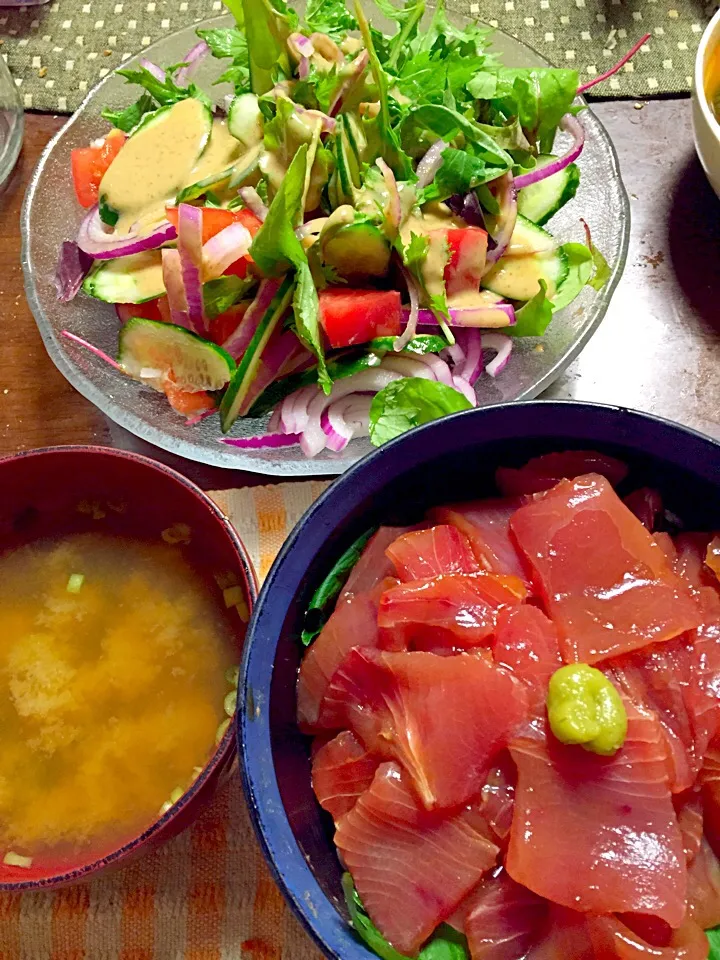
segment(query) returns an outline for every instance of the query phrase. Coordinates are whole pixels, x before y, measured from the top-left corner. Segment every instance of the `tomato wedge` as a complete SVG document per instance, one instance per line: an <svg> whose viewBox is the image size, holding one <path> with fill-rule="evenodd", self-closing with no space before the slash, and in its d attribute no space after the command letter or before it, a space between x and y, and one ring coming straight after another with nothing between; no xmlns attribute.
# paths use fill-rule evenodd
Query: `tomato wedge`
<svg viewBox="0 0 720 960"><path fill-rule="evenodd" d="M451 296L467 292L478 292L485 266L487 250L487 232L480 227L467 227L447 229L447 239L450 256L444 272L447 295Z"/></svg>
<svg viewBox="0 0 720 960"><path fill-rule="evenodd" d="M214 408L216 403L206 391L199 391L195 392L183 390L170 381L166 381L163 388L170 405L175 411L189 417L203 413Z"/></svg>
<svg viewBox="0 0 720 960"><path fill-rule="evenodd" d="M331 346L335 348L364 343L380 336L395 336L400 335L402 316L400 291L386 291L359 289L350 289L342 287L329 287L319 293L320 321Z"/></svg>
<svg viewBox="0 0 720 960"><path fill-rule="evenodd" d="M131 304L119 303L115 304L116 312L122 325L132 318L139 317L159 322L170 322L170 312L166 295L162 297L139 304Z"/></svg>
<svg viewBox="0 0 720 960"><path fill-rule="evenodd" d="M232 223L238 222L245 226L253 238L263 224L259 218L248 209L236 210L228 210L223 208L205 207L202 210L202 217L203 233L202 242L205 243ZM170 205L166 210L167 220L177 228L178 224L178 208Z"/></svg>
<svg viewBox="0 0 720 960"><path fill-rule="evenodd" d="M101 145L73 149L71 153L71 167L74 187L78 201L84 207L89 208L98 202L99 188L102 178L126 140L126 136L121 130L112 130L107 136Z"/></svg>

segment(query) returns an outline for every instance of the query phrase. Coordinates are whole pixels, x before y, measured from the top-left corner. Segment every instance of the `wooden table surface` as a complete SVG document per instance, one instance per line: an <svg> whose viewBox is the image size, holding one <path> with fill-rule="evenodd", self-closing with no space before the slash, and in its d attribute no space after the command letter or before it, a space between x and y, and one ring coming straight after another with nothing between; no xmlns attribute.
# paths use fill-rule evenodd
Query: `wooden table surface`
<svg viewBox="0 0 720 960"><path fill-rule="evenodd" d="M656 413L720 437L720 275L720 204L705 180L693 150L688 99L649 100L640 108L632 102L602 102L593 107L615 142L632 208L631 244L626 269L604 322L587 347L546 396L618 403ZM108 444L143 452L180 469L206 489L227 488L272 481L259 475L206 467L183 460L140 441L109 421L66 382L47 356L24 296L18 221L23 195L31 172L45 144L64 122L62 117L27 114L24 148L18 166L0 196L0 313L3 337L0 370L0 455L43 445L79 443Z"/></svg>

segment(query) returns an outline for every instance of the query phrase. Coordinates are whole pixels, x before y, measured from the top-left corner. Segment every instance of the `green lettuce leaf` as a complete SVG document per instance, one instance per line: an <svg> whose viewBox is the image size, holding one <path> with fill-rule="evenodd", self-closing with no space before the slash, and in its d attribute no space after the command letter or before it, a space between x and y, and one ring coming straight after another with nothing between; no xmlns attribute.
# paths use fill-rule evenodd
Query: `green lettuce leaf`
<svg viewBox="0 0 720 960"><path fill-rule="evenodd" d="M546 153L551 151L556 129L563 115L571 110L579 82L577 71L573 70L549 68L508 68L498 67L494 71L482 73L468 83L468 90L476 99L489 100L506 119L517 117L529 142L537 147L539 152Z"/></svg>
<svg viewBox="0 0 720 960"><path fill-rule="evenodd" d="M403 378L390 383L374 396L370 410L370 438L373 445L378 446L419 425L452 413L472 408L469 400L457 390L439 382L418 378Z"/></svg>
<svg viewBox="0 0 720 960"><path fill-rule="evenodd" d="M249 61L250 82L252 91L259 95L267 93L275 85L275 74L278 69L286 76L290 76L290 67L287 40L298 24L297 14L285 4L284 0L242 0L243 17L240 26L244 22L246 32Z"/></svg>
<svg viewBox="0 0 720 960"><path fill-rule="evenodd" d="M306 7L304 20L310 31L324 33L337 40L343 38L350 30L357 30L357 22L347 8L344 0L309 0Z"/></svg>
<svg viewBox="0 0 720 960"><path fill-rule="evenodd" d="M208 46L213 57L218 58L242 58L247 59L247 41L243 30L236 27L231 28L197 29L197 34Z"/></svg>
<svg viewBox="0 0 720 960"><path fill-rule="evenodd" d="M397 177L404 180L413 178L414 174L410 158L401 147L397 133L391 124L388 89L388 77L381 63L374 45L373 36L359 0L355 0L355 13L363 40L368 53L371 71L377 88L380 111L375 123L380 136L382 155Z"/></svg>
<svg viewBox="0 0 720 960"><path fill-rule="evenodd" d="M253 240L249 252L260 269L266 276L278 276L293 267L296 273L296 283L293 298L293 306L296 332L318 359L318 381L328 393L332 383L327 371L319 325L319 309L317 292L305 251L295 233L295 229L302 219L308 146L304 143L297 151L284 179L269 208L265 221Z"/></svg>
<svg viewBox="0 0 720 960"><path fill-rule="evenodd" d="M547 297L547 283L543 280L539 281L540 288L537 294L521 308L516 311L516 323L502 331L516 337L542 336L550 323L553 313L553 304Z"/></svg>
<svg viewBox="0 0 720 960"><path fill-rule="evenodd" d="M461 134L466 141L464 150L456 152L470 155L473 161L474 176L483 178L477 182L487 182L503 174L513 166L513 160L509 153L505 150L475 122L467 118L457 111L440 104L424 104L409 109L400 126L400 137L402 145L410 152L423 152L437 137L449 143ZM439 189L436 195L431 188L426 188L425 200L438 199ZM451 163L459 162L460 158L451 156Z"/></svg>
<svg viewBox="0 0 720 960"><path fill-rule="evenodd" d="M138 69L129 68L117 71L119 75L124 77L127 83L139 85L161 106L167 106L191 97L197 99L211 110L213 105L205 93L192 82L186 87L177 85L174 81L174 75L182 64L177 64L165 69L165 78L162 82L143 66Z"/></svg>
<svg viewBox="0 0 720 960"><path fill-rule="evenodd" d="M108 108L102 109L102 117L114 127L121 130L126 133L130 133L146 113L151 112L157 108L150 94L145 93L133 104L123 110L117 111L113 111Z"/></svg>
<svg viewBox="0 0 720 960"><path fill-rule="evenodd" d="M720 926L719 926L706 931L706 935L709 943L710 949L708 956L708 960L720 960Z"/></svg>
<svg viewBox="0 0 720 960"><path fill-rule="evenodd" d="M304 626L301 635L301 642L307 647L318 636L334 608L336 601L352 570L357 563L365 547L378 527L374 527L359 537L339 558L316 590L305 613Z"/></svg>
<svg viewBox="0 0 720 960"><path fill-rule="evenodd" d="M238 94L250 90L248 49L244 31L236 27L224 29L197 30L197 35L207 43L213 56L220 59L232 58L233 62L218 79L214 84L227 83L232 84Z"/></svg>
<svg viewBox="0 0 720 960"><path fill-rule="evenodd" d="M203 299L206 315L211 319L225 312L242 299L252 286L257 282L253 279L241 278L234 275L228 275L206 282L203 286Z"/></svg>

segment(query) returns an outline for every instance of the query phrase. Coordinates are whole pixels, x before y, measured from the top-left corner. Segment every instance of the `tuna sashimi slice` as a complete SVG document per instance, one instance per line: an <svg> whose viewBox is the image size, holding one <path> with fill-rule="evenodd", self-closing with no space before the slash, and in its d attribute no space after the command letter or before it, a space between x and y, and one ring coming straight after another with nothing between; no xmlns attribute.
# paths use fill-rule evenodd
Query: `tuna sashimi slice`
<svg viewBox="0 0 720 960"><path fill-rule="evenodd" d="M591 939L585 914L551 904L548 918L535 943L526 955L525 960L611 960L606 956L600 958L596 956Z"/></svg>
<svg viewBox="0 0 720 960"><path fill-rule="evenodd" d="M429 649L435 651L441 647L465 649L486 642L494 631L499 613L506 608L519 605L525 593L522 582L513 577L499 577L485 573L470 574L450 574L431 579L408 582L388 589L380 598L378 620L381 636L380 646L389 649Z"/></svg>
<svg viewBox="0 0 720 960"><path fill-rule="evenodd" d="M707 548L712 538L711 534L691 532L676 536L674 542L676 556L672 565L675 572L686 582L706 610L716 614L720 611L720 584L714 573L705 563Z"/></svg>
<svg viewBox="0 0 720 960"><path fill-rule="evenodd" d="M700 926L691 919L687 919L678 930L672 932L666 945L660 946L652 945L618 918L612 917L590 917L586 922L596 960L667 960L706 960L709 949L707 938Z"/></svg>
<svg viewBox="0 0 720 960"><path fill-rule="evenodd" d="M378 759L367 752L361 742L349 731L343 731L334 739L322 746L313 757L312 768L312 786L320 805L331 814L336 822L352 808L359 797L371 784L378 766Z"/></svg>
<svg viewBox="0 0 720 960"><path fill-rule="evenodd" d="M524 686L509 673L487 659L469 655L441 657L425 652L393 653L354 648L333 677L320 713L330 726L351 728L369 751L400 762L409 775L426 809L454 807L480 794L491 761L506 746L527 716L527 696Z"/></svg>
<svg viewBox="0 0 720 960"><path fill-rule="evenodd" d="M586 474L597 474L607 479L612 486L616 486L627 476L628 468L623 462L609 456L592 451L573 450L547 454L532 459L519 468L500 467L496 472L496 483L502 494L509 497L517 497L534 494L550 489L563 479L573 479Z"/></svg>
<svg viewBox="0 0 720 960"><path fill-rule="evenodd" d="M690 917L704 930L710 929L720 924L720 863L707 840L703 837L698 851L689 868L688 879L688 906Z"/></svg>
<svg viewBox="0 0 720 960"><path fill-rule="evenodd" d="M514 814L506 867L512 878L550 901L582 911L598 913L633 912L659 917L675 928L684 920L687 873L683 843L669 789L666 748L656 715L625 700L629 727L623 748L609 759L541 737L518 739L509 748L518 769Z"/></svg>
<svg viewBox="0 0 720 960"><path fill-rule="evenodd" d="M530 706L537 713L543 713L550 677L562 664L557 629L541 610L527 603L502 612L498 618L493 644L493 655L496 662L507 667L520 679L528 685Z"/></svg>
<svg viewBox="0 0 720 960"><path fill-rule="evenodd" d="M342 595L370 593L385 578L393 576L394 568L392 563L385 553L387 547L399 537L408 532L412 528L404 527L381 526L371 538L364 549L358 561L352 569L344 587Z"/></svg>
<svg viewBox="0 0 720 960"><path fill-rule="evenodd" d="M525 954L532 944L548 912L548 903L512 880L504 869L500 868L491 874L485 876L478 885L462 902L449 922L466 934L472 960L517 960Z"/></svg>
<svg viewBox="0 0 720 960"><path fill-rule="evenodd" d="M297 709L298 721L304 730L311 731L318 727L320 706L332 677L348 652L354 646L366 646L374 647L378 645L377 604L370 595L360 594L341 599L319 635L306 652L299 671L297 687Z"/></svg>
<svg viewBox="0 0 720 960"><path fill-rule="evenodd" d="M400 768L394 762L379 766L372 784L337 826L335 841L369 916L387 940L401 953L414 955L439 924L449 917L463 898L495 864L498 850L483 834L465 812L448 815L428 812L421 807Z"/></svg>
<svg viewBox="0 0 720 960"><path fill-rule="evenodd" d="M390 560L398 577L404 582L432 578L443 574L476 572L480 569L467 538L456 527L446 524L442 524L425 529L408 532L394 540L386 549L386 555Z"/></svg>
<svg viewBox="0 0 720 960"><path fill-rule="evenodd" d="M633 701L653 711L659 720L667 748L671 791L677 794L693 786L703 758L697 759L694 749L693 728L687 702L691 686L696 681L690 670L691 647L682 637L662 644L655 644L634 653L608 661L606 666L617 686Z"/></svg>
<svg viewBox="0 0 720 960"><path fill-rule="evenodd" d="M517 778L516 768L508 752L504 750L493 763L481 792L479 811L486 821L496 842L502 847L506 846L512 823L515 790Z"/></svg>
<svg viewBox="0 0 720 960"><path fill-rule="evenodd" d="M673 573L661 548L603 477L590 475L561 483L543 496L520 508L511 519L511 530L532 569L534 580L549 614L559 629L564 661L592 663L672 638L700 625L704 614L681 579Z"/></svg>
<svg viewBox="0 0 720 960"><path fill-rule="evenodd" d="M520 555L509 533L510 518L522 503L522 499L507 499L492 498L483 500L461 503L430 509L427 518L433 522L453 525L466 536L481 567L495 573L515 575L527 582L528 578Z"/></svg>

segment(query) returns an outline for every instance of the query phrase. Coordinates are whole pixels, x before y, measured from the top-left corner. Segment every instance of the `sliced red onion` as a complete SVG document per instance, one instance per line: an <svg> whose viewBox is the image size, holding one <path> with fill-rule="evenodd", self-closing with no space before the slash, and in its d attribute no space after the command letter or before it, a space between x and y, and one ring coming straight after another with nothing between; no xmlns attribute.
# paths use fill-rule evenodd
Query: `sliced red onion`
<svg viewBox="0 0 720 960"><path fill-rule="evenodd" d="M318 32L313 32L310 37L314 48L314 53L316 53L329 62L334 62L341 66L344 65L345 60L344 55L337 44L326 34Z"/></svg>
<svg viewBox="0 0 720 960"><path fill-rule="evenodd" d="M418 355L417 359L428 367L436 380L449 386L453 386L453 377L448 365L442 358L435 354L429 353L428 354Z"/></svg>
<svg viewBox="0 0 720 960"><path fill-rule="evenodd" d="M355 436L367 436L369 432L370 407L372 402L372 394L352 394L333 403L323 411L321 418L321 425L327 437L326 447L334 452L339 452L346 447L350 440Z"/></svg>
<svg viewBox="0 0 720 960"><path fill-rule="evenodd" d="M239 222L233 222L207 241L202 248L202 277L204 281L211 280L223 275L229 266L248 253L252 240L248 229Z"/></svg>
<svg viewBox="0 0 720 960"><path fill-rule="evenodd" d="M197 67L206 57L210 53L209 48L205 41L200 41L190 49L183 59L184 66L179 69L175 76L175 81L178 86L187 86L192 74Z"/></svg>
<svg viewBox="0 0 720 960"><path fill-rule="evenodd" d="M444 348L440 355L443 358L447 357L451 359L455 367L460 367L464 364L466 357L464 348L460 342L461 337L464 332L463 330L457 330L455 343Z"/></svg>
<svg viewBox="0 0 720 960"><path fill-rule="evenodd" d="M449 311L451 327L483 328L511 326L515 324L515 312L511 303L499 302L489 306L450 307ZM418 312L418 327L438 327L437 319L431 310L421 307ZM407 308L403 308L403 317L408 323L411 311Z"/></svg>
<svg viewBox="0 0 720 960"><path fill-rule="evenodd" d="M202 231L202 209L182 202L178 208L178 249L180 256L184 289L189 321L197 333L204 334L208 328L204 310L202 284L203 254Z"/></svg>
<svg viewBox="0 0 720 960"><path fill-rule="evenodd" d="M583 149L585 138L584 128L577 118L568 113L564 115L560 122L560 128L573 136L574 142L568 151L562 156L541 167L515 178L515 188L519 189L541 181L561 171L577 159Z"/></svg>
<svg viewBox="0 0 720 960"><path fill-rule="evenodd" d="M419 305L419 295L417 285L414 279L408 270L404 266L401 269L406 283L410 300L410 308L405 329L402 334L395 339L393 346L394 351L398 352L402 351L416 334L417 328Z"/></svg>
<svg viewBox="0 0 720 960"><path fill-rule="evenodd" d="M640 49L651 37L651 34L647 33L611 68L607 71L582 85L576 91L577 95L581 95L590 88L612 76L620 70Z"/></svg>
<svg viewBox="0 0 720 960"><path fill-rule="evenodd" d="M293 331L289 330L282 331L278 328L274 331L261 356L255 376L244 400L239 409L239 416L244 416L251 408L254 402L267 387L282 374L284 369L288 363L299 351L302 345Z"/></svg>
<svg viewBox="0 0 720 960"><path fill-rule="evenodd" d="M236 360L244 353L252 338L262 317L280 288L281 280L277 279L266 279L261 282L255 298L241 319L236 329L221 346Z"/></svg>
<svg viewBox="0 0 720 960"><path fill-rule="evenodd" d="M418 164L416 171L418 179L416 186L421 189L429 185L434 179L442 163L442 154L448 145L444 140L439 140L430 147Z"/></svg>
<svg viewBox="0 0 720 960"><path fill-rule="evenodd" d="M392 170L382 158L378 158L375 163L382 173L383 177L388 193L388 201L385 214L386 218L386 224L395 232L399 229L402 213L400 197L396 179Z"/></svg>
<svg viewBox="0 0 720 960"><path fill-rule="evenodd" d="M263 222L267 216L268 208L254 187L241 187L238 191L239 195L248 209Z"/></svg>
<svg viewBox="0 0 720 960"><path fill-rule="evenodd" d="M302 433L300 444L305 456L314 457L326 447L327 439L321 425L321 417L325 408L336 401L352 393L363 392L376 393L392 381L404 377L401 373L387 369L377 368L373 370L365 370L334 383L330 396L319 390L307 408L307 424Z"/></svg>
<svg viewBox="0 0 720 960"><path fill-rule="evenodd" d="M436 379L433 371L428 365L422 362L424 358L421 356L398 356L393 354L385 356L380 365L381 369L396 371L404 377L414 377L426 379Z"/></svg>
<svg viewBox="0 0 720 960"><path fill-rule="evenodd" d="M145 69L155 77L160 83L165 83L166 79L166 74L163 69L151 61L144 57L140 57L138 60L138 64L140 67Z"/></svg>
<svg viewBox="0 0 720 960"><path fill-rule="evenodd" d="M330 117L334 117L340 112L345 98L361 77L368 65L369 59L368 51L364 49L358 55L349 65L349 72L337 90L330 104L328 112Z"/></svg>
<svg viewBox="0 0 720 960"><path fill-rule="evenodd" d="M241 449L263 449L268 448L272 449L279 448L296 444L301 441L300 435L294 434L267 434L263 436L244 438L221 438L220 442Z"/></svg>
<svg viewBox="0 0 720 960"><path fill-rule="evenodd" d="M323 133L334 133L336 129L336 121L328 115L317 110L309 109L294 103L294 112L304 121L309 120L314 128L319 120L321 124L321 129Z"/></svg>
<svg viewBox="0 0 720 960"><path fill-rule="evenodd" d="M298 69L297 71L299 79L304 80L309 76L310 61L306 56L301 56L298 63Z"/></svg>
<svg viewBox="0 0 720 960"><path fill-rule="evenodd" d="M79 228L77 243L81 250L95 259L113 259L138 253L159 247L166 243L176 239L177 233L174 226L165 220L147 235L139 236L133 232L118 236L101 221L98 212L99 207L95 206L88 211Z"/></svg>
<svg viewBox="0 0 720 960"><path fill-rule="evenodd" d="M494 222L494 230L488 231L494 243L494 247L487 252L484 274L488 273L492 267L503 255L511 239L517 219L517 193L512 173L508 172L494 182L498 184L498 194L497 198L500 208L500 212L497 218L493 218ZM489 218L485 218L487 224Z"/></svg>
<svg viewBox="0 0 720 960"><path fill-rule="evenodd" d="M66 330L62 330L61 335L67 339L77 344L98 357L115 369L121 372L124 372L120 364L107 354L87 341L73 334Z"/></svg>
<svg viewBox="0 0 720 960"><path fill-rule="evenodd" d="M283 433L301 433L307 425L308 419L308 407L318 393L318 387L316 383L297 390L284 399L281 405L280 422L280 428Z"/></svg>
<svg viewBox="0 0 720 960"><path fill-rule="evenodd" d="M277 405L272 412L267 427L267 433L282 433L281 426L281 405Z"/></svg>
<svg viewBox="0 0 720 960"><path fill-rule="evenodd" d="M483 349L495 349L496 355L485 367L487 374L493 378L497 376L506 366L513 348L513 342L511 338L505 335L496 333L490 333L486 334L482 334L482 345Z"/></svg>
<svg viewBox="0 0 720 960"><path fill-rule="evenodd" d="M482 338L478 329L469 329L464 332L466 336L465 349L466 353L464 362L455 372L459 376L473 386L483 370Z"/></svg>
<svg viewBox="0 0 720 960"><path fill-rule="evenodd" d="M217 407L214 407L185 420L185 426L195 426L207 418L212 416L218 412Z"/></svg>
<svg viewBox="0 0 720 960"><path fill-rule="evenodd" d="M74 241L63 241L61 245L54 280L58 302L69 302L77 295L84 279L93 262L93 258L86 253Z"/></svg>
<svg viewBox="0 0 720 960"><path fill-rule="evenodd" d="M290 33L287 42L288 48L295 58L299 60L303 58L308 59L312 57L315 52L315 48L311 39L298 32Z"/></svg>
<svg viewBox="0 0 720 960"><path fill-rule="evenodd" d="M182 275L182 268L179 251L174 248L165 248L161 251L163 279L165 285L170 313L171 323L193 330L194 329L188 317L188 309Z"/></svg>
<svg viewBox="0 0 720 960"><path fill-rule="evenodd" d="M473 388L465 379L456 375L453 378L453 383L452 385L455 389L466 397L473 407L477 407L477 397Z"/></svg>
<svg viewBox="0 0 720 960"><path fill-rule="evenodd" d="M317 236L322 230L329 219L329 217L319 217L300 225L295 231L297 237L301 240L309 236Z"/></svg>

